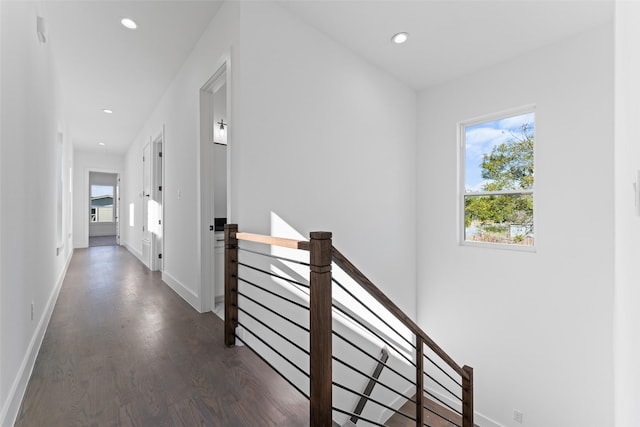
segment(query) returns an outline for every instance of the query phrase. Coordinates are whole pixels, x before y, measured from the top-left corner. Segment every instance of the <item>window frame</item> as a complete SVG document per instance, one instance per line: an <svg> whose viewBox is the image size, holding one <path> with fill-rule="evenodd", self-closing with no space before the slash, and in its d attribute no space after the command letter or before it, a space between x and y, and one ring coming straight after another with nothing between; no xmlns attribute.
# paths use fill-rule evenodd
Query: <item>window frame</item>
<svg viewBox="0 0 640 427"><path fill-rule="evenodd" d="M116 186L107 184L90 184L89 189L89 224L116 224L116 210L115 212L116 202L115 198L116 190ZM112 204L107 206L111 206L112 212L112 221L99 221L99 210L100 206L91 204L93 186L106 187L112 187L112 193L110 197L112 197ZM93 218L94 214L96 219L94 222ZM95 213L91 211L95 209Z"/></svg>
<svg viewBox="0 0 640 427"><path fill-rule="evenodd" d="M460 246L464 246L530 252L537 252L538 232L536 193L535 189L536 185L535 179L537 166L537 156L538 130L536 104L531 104L520 107L501 111L457 122L458 162L458 241ZM534 147L533 151L534 165L534 184L532 189L466 192L466 127L508 118L529 113L534 113ZM535 236L532 246L504 243L496 243L471 241L465 239L465 201L468 196L515 195L523 195L531 194L533 201L533 228Z"/></svg>

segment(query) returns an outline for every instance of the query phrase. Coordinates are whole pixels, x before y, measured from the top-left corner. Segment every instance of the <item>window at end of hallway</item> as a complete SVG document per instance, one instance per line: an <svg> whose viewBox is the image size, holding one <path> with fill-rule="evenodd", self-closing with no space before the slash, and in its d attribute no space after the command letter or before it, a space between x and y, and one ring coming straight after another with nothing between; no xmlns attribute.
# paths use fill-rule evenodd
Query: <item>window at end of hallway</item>
<svg viewBox="0 0 640 427"><path fill-rule="evenodd" d="M460 178L461 244L494 247L499 246L511 248L534 248L534 163L535 117L532 107L460 123Z"/></svg>
<svg viewBox="0 0 640 427"><path fill-rule="evenodd" d="M114 190L113 186L91 185L91 197L90 218L90 222L96 223L97 222L114 222L113 207Z"/></svg>

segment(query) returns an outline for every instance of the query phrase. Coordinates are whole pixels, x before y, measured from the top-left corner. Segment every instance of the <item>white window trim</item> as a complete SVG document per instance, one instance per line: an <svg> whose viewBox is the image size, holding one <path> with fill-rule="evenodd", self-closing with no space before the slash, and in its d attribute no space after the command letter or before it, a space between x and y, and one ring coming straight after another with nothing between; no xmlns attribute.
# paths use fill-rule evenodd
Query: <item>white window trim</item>
<svg viewBox="0 0 640 427"><path fill-rule="evenodd" d="M537 244L539 240L539 233L537 217L537 206L535 192L535 181L534 188L523 190L507 190L491 192L480 192L466 193L465 185L466 181L465 173L466 169L466 142L465 138L466 134L465 129L468 127L483 123L529 113L536 113L536 104L530 104L520 107L501 111L458 122L457 127L458 155L458 192L457 196L458 210L458 241L460 246L485 248L535 253L537 250ZM465 195L470 195L479 196L496 194L532 194L534 199L533 213L535 238L533 246L529 246L513 244L479 242L469 241L465 240ZM535 125L536 133L534 141L534 176L536 175L537 161L536 148L538 140L537 136L538 132L537 113Z"/></svg>

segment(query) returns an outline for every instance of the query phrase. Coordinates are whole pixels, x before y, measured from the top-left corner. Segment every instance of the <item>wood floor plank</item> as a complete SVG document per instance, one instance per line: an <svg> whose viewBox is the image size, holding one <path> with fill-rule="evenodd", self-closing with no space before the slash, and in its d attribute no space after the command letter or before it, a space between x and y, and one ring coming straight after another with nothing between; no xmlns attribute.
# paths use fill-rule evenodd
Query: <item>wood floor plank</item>
<svg viewBox="0 0 640 427"><path fill-rule="evenodd" d="M308 402L266 365L245 348L225 349L223 343L223 325L221 319L211 313L199 314L161 281L160 274L150 272L125 249L115 246L100 246L75 251L41 347L15 425L20 427L61 426L217 426L221 427L266 426L300 427L308 425Z"/></svg>

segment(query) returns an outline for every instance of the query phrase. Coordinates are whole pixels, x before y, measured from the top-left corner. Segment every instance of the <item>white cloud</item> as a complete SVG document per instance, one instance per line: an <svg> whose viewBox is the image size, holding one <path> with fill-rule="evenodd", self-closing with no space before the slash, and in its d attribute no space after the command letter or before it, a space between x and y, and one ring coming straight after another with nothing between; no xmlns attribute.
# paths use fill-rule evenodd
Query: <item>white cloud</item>
<svg viewBox="0 0 640 427"><path fill-rule="evenodd" d="M503 119L497 122L497 126L502 129L508 130L512 130L516 131L525 123L534 124L534 113L529 113L520 115Z"/></svg>
<svg viewBox="0 0 640 427"><path fill-rule="evenodd" d="M505 142L511 138L511 135L507 132L503 132L502 130L489 127L479 127L468 131L465 136L466 150L467 157L480 158L482 154L489 153L493 147Z"/></svg>
<svg viewBox="0 0 640 427"><path fill-rule="evenodd" d="M483 190L483 186L490 181L483 180L481 181L470 184L466 190L470 192L478 192Z"/></svg>

